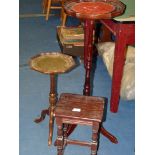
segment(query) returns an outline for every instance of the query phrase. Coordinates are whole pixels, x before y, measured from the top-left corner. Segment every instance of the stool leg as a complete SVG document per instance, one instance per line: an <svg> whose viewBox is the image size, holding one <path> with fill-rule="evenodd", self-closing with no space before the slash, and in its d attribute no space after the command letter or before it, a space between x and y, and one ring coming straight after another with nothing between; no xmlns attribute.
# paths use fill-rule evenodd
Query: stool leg
<svg viewBox="0 0 155 155"><path fill-rule="evenodd" d="M64 135L64 148L67 143L67 136L68 138L67 134L67 130L68 124L64 124L64 129L63 127Z"/></svg>
<svg viewBox="0 0 155 155"><path fill-rule="evenodd" d="M71 125L67 125L67 129L65 133L64 133L66 136L67 137L72 133L77 126L78 125L72 124ZM56 147L57 145L57 139L54 144Z"/></svg>
<svg viewBox="0 0 155 155"><path fill-rule="evenodd" d="M64 148L67 144L67 138L69 135L67 133L68 129L67 131L69 125L68 124L64 124L64 129L63 127L64 135L63 133L64 137ZM57 139L54 143L54 146L57 146Z"/></svg>
<svg viewBox="0 0 155 155"><path fill-rule="evenodd" d="M61 119L60 118L56 118L57 128L57 141L56 139L57 143L57 155L63 155L63 124Z"/></svg>
<svg viewBox="0 0 155 155"><path fill-rule="evenodd" d="M92 130L92 138L91 151L91 155L97 155L97 151L98 139L99 125L99 123L98 122L94 122L92 128L93 132Z"/></svg>
<svg viewBox="0 0 155 155"><path fill-rule="evenodd" d="M50 11L51 5L52 0L48 0L47 9L46 16L46 20L48 20Z"/></svg>
<svg viewBox="0 0 155 155"><path fill-rule="evenodd" d="M54 120L53 116L54 112L54 111L56 100L55 85L55 75L54 74L50 74L50 86L49 101L50 105L49 110L50 117L49 122L49 132L48 145L51 145L52 143L53 128Z"/></svg>

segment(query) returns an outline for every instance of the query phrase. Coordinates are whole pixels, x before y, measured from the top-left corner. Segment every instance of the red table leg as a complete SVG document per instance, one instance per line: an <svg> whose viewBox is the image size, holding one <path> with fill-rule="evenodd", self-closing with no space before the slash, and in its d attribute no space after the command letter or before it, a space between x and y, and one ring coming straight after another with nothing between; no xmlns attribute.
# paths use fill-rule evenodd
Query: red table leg
<svg viewBox="0 0 155 155"><path fill-rule="evenodd" d="M114 58L114 62L113 66L114 66L113 70L112 85L111 99L110 104L110 109L112 112L116 112L118 111L119 99L121 85L121 81L123 73L123 69L125 61L126 49L127 45L126 47L126 35L123 35L121 30L119 30L119 32L117 34L115 47Z"/></svg>
<svg viewBox="0 0 155 155"><path fill-rule="evenodd" d="M126 47L129 45L134 45L135 43L135 23L133 22L125 23L119 22L115 22L112 20L101 20L101 24L102 23L114 34L116 38L115 45L114 59L113 68L112 87L111 94L110 107L110 111L115 113L118 111L119 101L120 95L121 81L123 74L123 69L126 57Z"/></svg>

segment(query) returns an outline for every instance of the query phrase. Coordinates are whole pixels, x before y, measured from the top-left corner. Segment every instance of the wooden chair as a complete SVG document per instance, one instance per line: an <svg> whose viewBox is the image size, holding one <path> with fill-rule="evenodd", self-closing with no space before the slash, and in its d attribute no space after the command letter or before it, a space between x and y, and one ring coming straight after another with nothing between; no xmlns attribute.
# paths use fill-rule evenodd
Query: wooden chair
<svg viewBox="0 0 155 155"><path fill-rule="evenodd" d="M50 13L51 10L54 9L60 9L61 11L61 25L64 26L65 26L66 21L67 17L67 15L64 11L64 0L43 0L43 5L42 3L43 7L43 13L46 14L45 19L48 21ZM59 5L52 5L54 4L61 4Z"/></svg>
<svg viewBox="0 0 155 155"><path fill-rule="evenodd" d="M61 155L63 155L64 146L68 144L78 145L83 146L87 146L91 148L91 155L95 155L97 154L98 142L98 137L99 131L103 116L103 112L105 101L105 99L101 97L89 96L85 96L76 94L62 93L60 97L54 112L55 117L58 129L57 132L57 138L56 142L58 153L56 154ZM92 128L92 140L91 142L75 140L68 139L67 132L68 123L69 124L84 125L91 126Z"/></svg>

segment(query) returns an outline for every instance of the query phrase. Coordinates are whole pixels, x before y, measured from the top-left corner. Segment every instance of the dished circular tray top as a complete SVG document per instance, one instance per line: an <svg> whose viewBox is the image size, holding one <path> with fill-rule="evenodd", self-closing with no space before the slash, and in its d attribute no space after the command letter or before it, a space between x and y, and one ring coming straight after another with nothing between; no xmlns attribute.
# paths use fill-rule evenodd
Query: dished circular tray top
<svg viewBox="0 0 155 155"><path fill-rule="evenodd" d="M106 0L108 1L102 0L91 1L87 0L70 0L65 3L65 10L68 14L72 16L76 16L77 18L88 19L107 19L118 16L118 15L122 14L125 8L125 5L119 1L113 0Z"/></svg>
<svg viewBox="0 0 155 155"><path fill-rule="evenodd" d="M106 3L100 2L80 2L82 3L78 3L78 4L73 6L72 9L73 11L85 14L102 14L110 12L114 10L115 8L114 6Z"/></svg>

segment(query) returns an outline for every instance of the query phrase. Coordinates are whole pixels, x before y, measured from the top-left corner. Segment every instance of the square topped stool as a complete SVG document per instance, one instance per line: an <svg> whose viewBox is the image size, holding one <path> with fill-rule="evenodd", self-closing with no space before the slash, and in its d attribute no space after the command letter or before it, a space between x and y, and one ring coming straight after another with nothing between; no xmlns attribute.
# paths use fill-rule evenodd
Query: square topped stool
<svg viewBox="0 0 155 155"><path fill-rule="evenodd" d="M76 94L63 93L60 97L54 112L55 120L56 118L56 123L58 128L57 133L57 139L56 141L57 145L58 155L62 155L63 153L64 146L68 144L72 144L76 145L87 146L91 148L91 155L96 155L97 153L98 139L99 130L102 120L103 116L103 112L105 101L104 97L87 96L80 95ZM67 127L69 124L84 125L92 126L92 141L90 142L74 140L68 139L67 134Z"/></svg>

